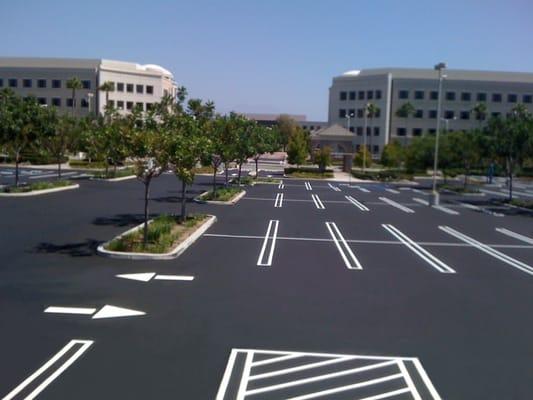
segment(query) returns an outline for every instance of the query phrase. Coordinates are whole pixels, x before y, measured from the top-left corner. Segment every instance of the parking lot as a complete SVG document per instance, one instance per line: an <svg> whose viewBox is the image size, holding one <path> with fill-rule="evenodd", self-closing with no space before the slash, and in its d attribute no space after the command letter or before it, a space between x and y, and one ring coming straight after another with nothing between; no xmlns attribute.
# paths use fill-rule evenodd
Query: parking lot
<svg viewBox="0 0 533 400"><path fill-rule="evenodd" d="M143 186L135 180L120 182L83 181L79 190L31 198L0 200L1 231L0 306L2 325L0 332L0 395L5 399L231 399L528 399L533 392L533 348L531 344L533 296L533 215L523 210L491 206L486 199L443 195L441 208L428 207L428 192L415 187L364 183L329 183L324 181L284 179L282 183L246 187L247 195L233 207L192 203L189 210L216 215L218 220L203 237L178 258L170 261L133 261L102 258L95 254L96 246L141 221ZM179 182L170 174L154 180L150 206L153 214L179 211ZM198 177L188 196L194 196L209 188L211 177Z"/></svg>
<svg viewBox="0 0 533 400"><path fill-rule="evenodd" d="M31 183L37 181L43 181L57 178L57 169L43 169L22 167L19 171L19 177L20 183ZM13 185L15 181L15 168L9 167L0 167L0 186ZM72 170L63 170L61 176L65 179L76 179L85 176L84 171Z"/></svg>

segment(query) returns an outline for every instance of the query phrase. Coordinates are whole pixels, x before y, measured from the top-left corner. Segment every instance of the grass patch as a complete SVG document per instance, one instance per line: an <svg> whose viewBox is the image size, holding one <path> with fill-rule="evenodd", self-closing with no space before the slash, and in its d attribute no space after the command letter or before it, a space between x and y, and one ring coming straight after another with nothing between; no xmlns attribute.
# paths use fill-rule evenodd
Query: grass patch
<svg viewBox="0 0 533 400"><path fill-rule="evenodd" d="M333 171L327 170L324 172L320 172L317 168L301 167L299 168L285 168L284 172L286 176L297 178L307 178L322 179L333 178Z"/></svg>
<svg viewBox="0 0 533 400"><path fill-rule="evenodd" d="M255 182L270 183L280 183L281 180L279 178L265 177L257 177L259 178L255 179Z"/></svg>
<svg viewBox="0 0 533 400"><path fill-rule="evenodd" d="M184 223L179 223L178 216L168 215L162 215L156 218L148 226L147 243L145 247L143 244L143 228L136 231L113 240L106 247L107 250L123 252L154 253L160 254L169 252L181 241L185 239L202 223L209 217L203 214L197 215L190 215Z"/></svg>
<svg viewBox="0 0 533 400"><path fill-rule="evenodd" d="M514 199L509 202L512 205L528 209L533 210L533 200Z"/></svg>
<svg viewBox="0 0 533 400"><path fill-rule="evenodd" d="M470 186L464 187L466 186L460 186L445 184L441 184L443 185L438 185L439 190L446 190L461 194L468 193L472 194L476 193L480 193L479 189Z"/></svg>
<svg viewBox="0 0 533 400"><path fill-rule="evenodd" d="M69 160L69 166L72 167L78 168L93 169L105 169L106 166L104 161L95 161L91 162L82 160Z"/></svg>
<svg viewBox="0 0 533 400"><path fill-rule="evenodd" d="M193 169L193 172L196 174L208 174L213 175L213 167L211 166L200 166L202 167L197 167Z"/></svg>
<svg viewBox="0 0 533 400"><path fill-rule="evenodd" d="M110 169L106 176L105 171L95 174L94 175L95 178L102 179L110 179L124 177L134 175L136 174L132 168L124 168L122 169L117 169L115 174L114 171Z"/></svg>
<svg viewBox="0 0 533 400"><path fill-rule="evenodd" d="M73 184L69 181L62 180L58 181L35 182L28 185L14 186L10 186L3 188L3 193L25 193L35 191L51 189L55 188L69 186Z"/></svg>
<svg viewBox="0 0 533 400"><path fill-rule="evenodd" d="M211 189L206 195L201 197L201 200L212 201L229 201L243 190L239 188L227 187L229 188L221 188L216 190L216 196Z"/></svg>
<svg viewBox="0 0 533 400"><path fill-rule="evenodd" d="M368 171L364 171L352 170L352 176L358 179L371 180L387 182L391 181L404 180L413 180L413 175L402 170L397 170L389 169L391 170Z"/></svg>

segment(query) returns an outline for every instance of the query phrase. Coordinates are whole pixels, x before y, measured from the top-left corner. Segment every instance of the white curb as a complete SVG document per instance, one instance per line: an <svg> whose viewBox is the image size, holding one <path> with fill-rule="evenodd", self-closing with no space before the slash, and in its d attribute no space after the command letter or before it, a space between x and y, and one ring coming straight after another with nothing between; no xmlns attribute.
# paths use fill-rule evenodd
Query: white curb
<svg viewBox="0 0 533 400"><path fill-rule="evenodd" d="M79 184L73 184L75 185L71 185L54 188L41 190L37 190L28 192L14 193L0 193L0 197L23 197L36 196L44 194L52 193L69 190L77 189L80 187Z"/></svg>
<svg viewBox="0 0 533 400"><path fill-rule="evenodd" d="M136 175L128 175L128 176L113 178L98 178L94 177L90 180L102 181L109 182L116 182L128 180L136 178Z"/></svg>
<svg viewBox="0 0 533 400"><path fill-rule="evenodd" d="M181 254L198 239L199 239L208 228L216 222L217 218L213 215L209 215L207 220L182 242L169 252L165 253L145 253L123 252L107 250L104 248L113 240L118 239L128 234L142 229L145 223L143 223L135 227L124 232L113 239L98 246L97 253L103 256L111 258L135 260L168 260L176 258ZM147 223L150 223L154 220L151 220Z"/></svg>

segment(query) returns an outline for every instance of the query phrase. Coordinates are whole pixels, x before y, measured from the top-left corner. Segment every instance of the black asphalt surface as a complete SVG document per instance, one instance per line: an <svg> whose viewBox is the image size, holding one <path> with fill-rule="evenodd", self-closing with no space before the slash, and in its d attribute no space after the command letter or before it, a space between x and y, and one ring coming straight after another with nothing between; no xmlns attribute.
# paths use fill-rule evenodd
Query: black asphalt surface
<svg viewBox="0 0 533 400"><path fill-rule="evenodd" d="M247 400L288 398L313 393L324 399L361 399L407 389L403 379L367 384L373 380L402 373L398 357L405 358L405 367L422 399L434 399L410 358L418 358L441 399L533 399L533 246L494 230L501 227L533 239L533 215L517 209L499 209L500 217L487 212L487 199L442 195L443 204L460 214L455 216L419 203L412 198L428 199L424 194L393 185L356 184L370 192L332 182L340 191L333 190L325 181L309 181L313 190L306 190L303 180L285 179L283 190L276 185L246 187L247 195L233 207L189 202L189 211L216 214L218 221L180 257L169 261L134 261L111 259L95 255L96 246L140 222L142 207L142 184L134 180L119 182L80 181L80 189L31 198L0 199L0 396L5 396L74 339L95 341L86 351L40 393L37 399L216 399L232 349L249 349L251 363L275 357L261 351L320 353L379 357L399 363L350 375L341 371L371 365L364 358L248 382L246 390L285 383L287 387L242 397ZM166 174L154 181L150 206L152 214L178 211L180 185L174 176ZM91 319L90 315L44 314L47 306L102 308L105 304L144 311L147 315L121 318ZM396 238L381 225L391 224L457 273L441 273ZM445 225L531 267L531 274L465 243L438 228ZM334 222L364 269L348 269L325 224ZM280 221L271 267L257 265L270 219ZM327 356L309 355L252 368L252 375L328 360ZM246 367L246 353L237 353L223 399L236 398ZM194 281L138 281L119 279L115 275L142 272L195 276ZM190 197L209 189L210 177L198 176ZM292 386L287 383L338 372L338 377ZM53 367L13 399L23 398L53 371ZM409 214L381 201L383 196L415 211ZM345 198L349 194L371 210L362 212ZM310 195L318 195L326 209L318 210ZM274 208L276 193L284 193L282 207ZM324 392L360 382L361 388ZM395 399L413 399L414 395L399 391ZM479 205L477 210L465 208L461 202ZM62 357L66 360L79 346Z"/></svg>

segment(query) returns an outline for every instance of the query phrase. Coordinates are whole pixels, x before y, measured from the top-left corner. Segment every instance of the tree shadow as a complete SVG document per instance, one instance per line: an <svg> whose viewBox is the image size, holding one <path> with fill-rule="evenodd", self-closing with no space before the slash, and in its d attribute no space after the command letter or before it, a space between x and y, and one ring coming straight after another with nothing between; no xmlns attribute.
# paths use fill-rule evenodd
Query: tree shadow
<svg viewBox="0 0 533 400"><path fill-rule="evenodd" d="M118 214L112 217L98 217L93 220L93 225L102 226L108 226L112 225L113 226L122 227L134 225L138 225L144 221L144 216L140 214ZM153 214L151 214L151 217L156 216Z"/></svg>
<svg viewBox="0 0 533 400"><path fill-rule="evenodd" d="M152 198L153 201L161 203L181 203L182 199L180 196L161 196L163 197ZM191 203L194 202L194 197L187 197L186 200L187 203ZM203 191L199 191L198 195L199 194L203 193Z"/></svg>
<svg viewBox="0 0 533 400"><path fill-rule="evenodd" d="M87 239L86 241L82 242L59 245L51 243L42 242L34 248L35 253L55 254L59 254L68 255L72 257L89 257L95 255L99 242L93 239Z"/></svg>

